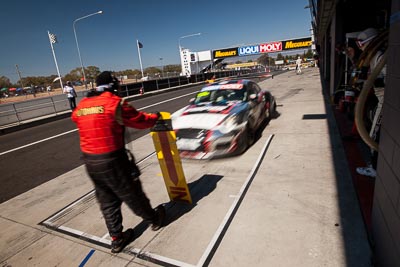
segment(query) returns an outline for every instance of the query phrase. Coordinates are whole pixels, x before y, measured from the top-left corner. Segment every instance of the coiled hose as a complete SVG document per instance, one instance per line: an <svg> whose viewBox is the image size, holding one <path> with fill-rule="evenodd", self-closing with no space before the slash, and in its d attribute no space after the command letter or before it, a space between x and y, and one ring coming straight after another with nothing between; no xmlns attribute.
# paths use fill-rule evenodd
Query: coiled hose
<svg viewBox="0 0 400 267"><path fill-rule="evenodd" d="M373 150L378 151L378 143L373 140L370 136L365 126L363 118L364 110L365 105L370 88L372 88L376 79L382 70L386 63L387 59L387 52L385 51L379 62L371 73L368 78L364 83L355 107L355 121L358 132L364 142Z"/></svg>

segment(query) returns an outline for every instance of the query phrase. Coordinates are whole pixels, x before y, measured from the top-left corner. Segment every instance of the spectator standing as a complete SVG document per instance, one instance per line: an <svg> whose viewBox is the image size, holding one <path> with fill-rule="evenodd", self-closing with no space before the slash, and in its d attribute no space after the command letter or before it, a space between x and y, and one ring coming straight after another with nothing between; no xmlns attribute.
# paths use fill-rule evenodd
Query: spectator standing
<svg viewBox="0 0 400 267"><path fill-rule="evenodd" d="M30 89L31 87L31 92L35 98L36 96L36 89L34 85L32 83Z"/></svg>
<svg viewBox="0 0 400 267"><path fill-rule="evenodd" d="M302 60L300 57L301 56L299 56L296 61L296 74L301 74L301 70Z"/></svg>
<svg viewBox="0 0 400 267"><path fill-rule="evenodd" d="M68 95L67 96L71 110L74 110L76 107L76 99L77 95L75 90L71 82L69 81L67 81L66 85L63 90L64 93Z"/></svg>

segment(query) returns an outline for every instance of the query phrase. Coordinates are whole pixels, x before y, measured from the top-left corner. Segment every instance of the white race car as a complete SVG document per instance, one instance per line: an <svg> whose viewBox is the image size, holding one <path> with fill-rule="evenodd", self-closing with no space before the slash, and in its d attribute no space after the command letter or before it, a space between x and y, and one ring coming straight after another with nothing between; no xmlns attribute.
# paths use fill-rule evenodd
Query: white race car
<svg viewBox="0 0 400 267"><path fill-rule="evenodd" d="M199 91L194 99L192 99L189 105L177 111L171 116L173 129L176 133L178 149L182 158L208 159L216 157L239 154L244 152L255 141L255 133L265 120L270 119L276 110L276 104L275 99L269 91L261 89L258 84L250 80L237 79L218 82L206 86Z"/></svg>

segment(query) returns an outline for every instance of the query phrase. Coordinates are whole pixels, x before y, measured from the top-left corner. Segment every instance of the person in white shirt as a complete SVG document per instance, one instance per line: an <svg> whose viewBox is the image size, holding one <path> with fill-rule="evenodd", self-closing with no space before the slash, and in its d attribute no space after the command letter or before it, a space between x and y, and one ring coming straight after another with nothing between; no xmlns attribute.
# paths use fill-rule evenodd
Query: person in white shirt
<svg viewBox="0 0 400 267"><path fill-rule="evenodd" d="M295 74L301 74L301 68L302 60L299 56L296 61L296 69L297 73Z"/></svg>
<svg viewBox="0 0 400 267"><path fill-rule="evenodd" d="M71 82L69 81L67 81L66 85L63 90L63 93L67 94L67 96L71 110L74 110L76 107L76 99L77 95L75 90Z"/></svg>

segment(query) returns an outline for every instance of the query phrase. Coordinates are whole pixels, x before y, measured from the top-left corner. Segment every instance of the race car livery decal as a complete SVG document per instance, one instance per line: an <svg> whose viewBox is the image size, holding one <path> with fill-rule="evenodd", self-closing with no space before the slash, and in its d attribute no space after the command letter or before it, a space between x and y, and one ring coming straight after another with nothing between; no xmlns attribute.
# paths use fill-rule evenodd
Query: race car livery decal
<svg viewBox="0 0 400 267"><path fill-rule="evenodd" d="M210 95L210 91L204 91L199 93L198 92L197 97L204 97Z"/></svg>
<svg viewBox="0 0 400 267"><path fill-rule="evenodd" d="M228 106L214 106L210 107L204 106L199 107L190 108L184 113L188 113L203 112L205 111L210 112L220 112L228 108L226 107Z"/></svg>
<svg viewBox="0 0 400 267"><path fill-rule="evenodd" d="M223 84L219 85L213 85L205 87L201 89L201 92L206 91L216 90L223 89L238 89L238 90L243 88L243 84Z"/></svg>
<svg viewBox="0 0 400 267"><path fill-rule="evenodd" d="M215 127L220 124L220 122L224 120L227 116L227 114L215 113L194 113L190 114L183 114L179 117L174 119L172 123L175 130L191 128L202 129L207 129L205 130L211 129Z"/></svg>

